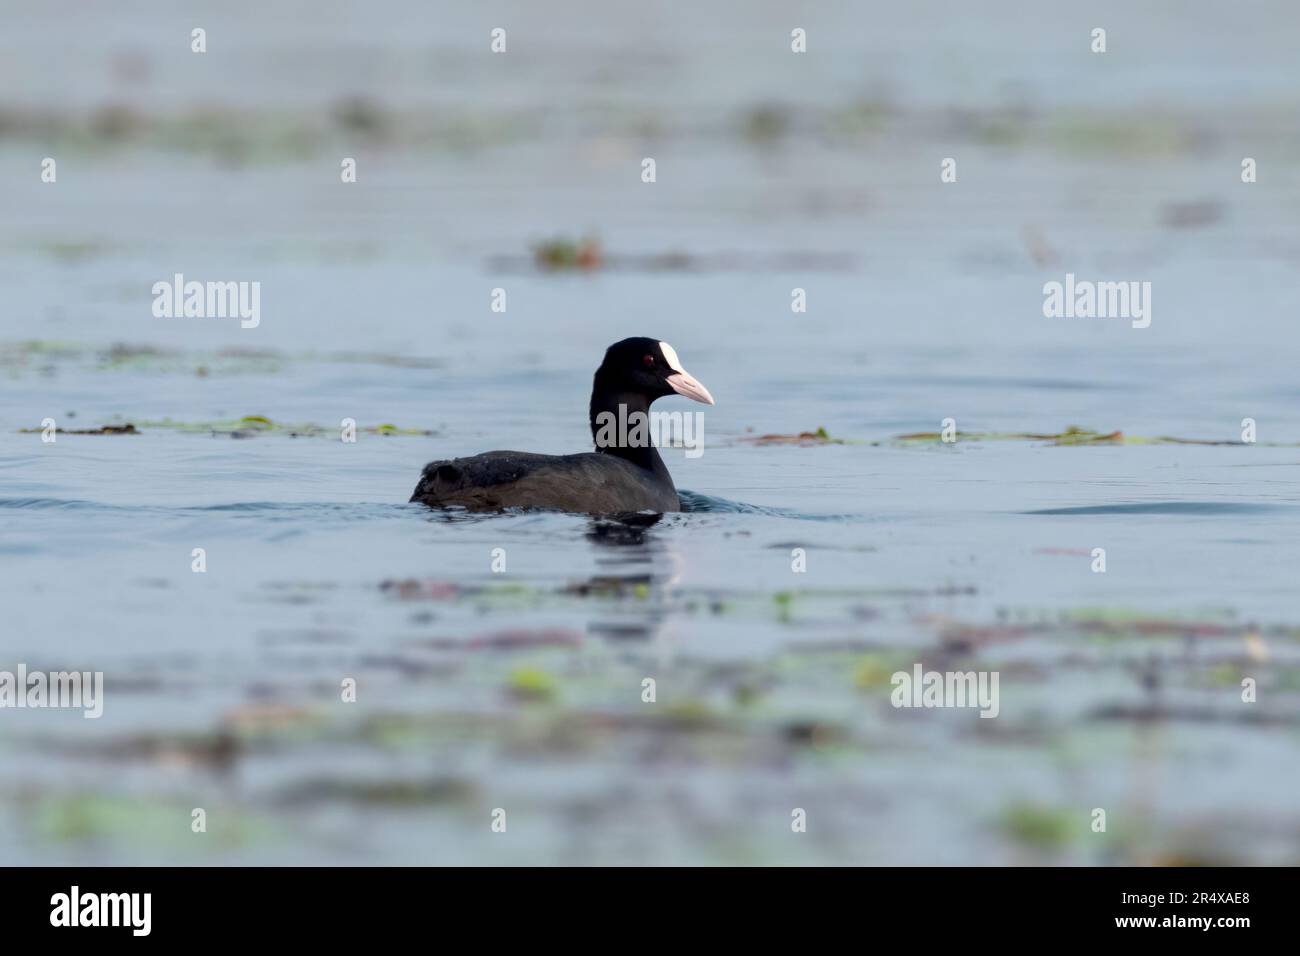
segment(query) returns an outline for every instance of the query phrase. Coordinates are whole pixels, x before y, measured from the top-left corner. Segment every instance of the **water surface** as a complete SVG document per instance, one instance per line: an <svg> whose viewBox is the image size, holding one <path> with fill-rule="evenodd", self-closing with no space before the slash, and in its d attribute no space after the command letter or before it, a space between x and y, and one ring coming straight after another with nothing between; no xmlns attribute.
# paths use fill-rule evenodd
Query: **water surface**
<svg viewBox="0 0 1300 956"><path fill-rule="evenodd" d="M68 20L34 12L0 40L21 81L4 84L0 166L28 169L33 155L59 155L58 185L6 174L0 228L0 668L104 670L109 691L101 720L48 710L0 713L0 859L10 863L1295 863L1300 855L1300 618L1294 598L1300 459L1293 318L1300 303L1294 17L1287 4L1264 3L1236 29L1205 28L1215 5L1104 6L1116 54L1089 61L1076 24L1029 6L972 21L930 4L861 16L838 6L809 13L814 56L793 63L781 4L635 24L595 3L569 14L508 5L515 55L480 55L490 22L462 10L430 20L421 4L389 3L373 14L277 22L210 4L208 59L163 50L181 26L133 4ZM666 339L719 402L705 411L705 455L666 454L690 510L640 527L559 514L443 515L406 502L425 461L499 448L562 453L586 449L589 379L606 344L630 334ZM1043 318L1041 286L1065 274L1153 282L1153 324ZM263 322L153 319L149 287L174 274L262 282ZM1001 712L894 710L888 677L914 665L1001 673ZM537 269L534 242L598 235L610 265L590 272ZM992 436L1061 433L1071 425L1125 438L1079 445ZM39 437L45 417L70 430L132 422L140 434ZM964 437L955 443L897 439L952 419ZM754 437L821 429L834 443L757 444ZM62 66L43 57L55 34L83 54ZM338 156L360 157L356 187L337 182ZM938 184L938 159L956 154L959 183ZM1237 174L1250 152L1266 172L1250 187ZM643 155L660 159L654 187L637 178ZM790 312L792 288L807 289L809 312ZM494 287L508 289L508 312L488 310ZM492 809L507 809L508 834L490 832ZM337 440L345 417L362 429L355 444ZM191 833L192 808L207 809L208 833ZM794 807L808 811L808 833L790 832ZM1107 834L1088 827L1095 807L1108 810ZM1230 444L1145 444L1160 437ZM1260 441L1239 443L1248 416Z"/></svg>

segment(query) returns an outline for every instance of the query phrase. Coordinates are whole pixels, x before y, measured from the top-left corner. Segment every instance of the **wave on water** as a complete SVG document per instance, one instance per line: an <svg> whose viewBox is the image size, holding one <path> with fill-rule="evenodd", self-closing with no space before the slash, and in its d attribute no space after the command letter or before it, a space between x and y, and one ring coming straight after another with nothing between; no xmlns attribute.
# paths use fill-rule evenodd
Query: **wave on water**
<svg viewBox="0 0 1300 956"><path fill-rule="evenodd" d="M690 491L679 488L678 493L683 512L694 513L751 514L814 521L851 521L860 520L865 516L858 514L820 514L804 512L793 509L756 505Z"/></svg>
<svg viewBox="0 0 1300 956"><path fill-rule="evenodd" d="M182 517L195 515L228 513L272 520L285 520L318 517L336 517L354 520L371 520L377 518L392 518L410 514L417 507L405 504L373 502L237 502L206 505L167 506L152 504L128 505L114 504L78 499L32 498L0 498L0 509L29 510L50 510Z"/></svg>
<svg viewBox="0 0 1300 956"><path fill-rule="evenodd" d="M1291 505L1275 503L1196 501L1165 501L1051 508L1019 512L1026 515L1050 516L1089 515L1131 515L1140 514L1163 515L1223 515L1278 512L1292 509Z"/></svg>
<svg viewBox="0 0 1300 956"><path fill-rule="evenodd" d="M93 510L97 509L112 510L117 507L78 499L60 499L32 497L30 498L0 498L0 508L6 508L20 510ZM135 510L128 507L121 510Z"/></svg>
<svg viewBox="0 0 1300 956"><path fill-rule="evenodd" d="M162 517L191 517L197 515L220 515L245 516L265 521L297 521L327 519L358 521L382 519L408 519L412 516L439 517L449 520L488 520L500 514L474 514L456 511L433 511L420 504L371 502L276 502L264 501L172 506L149 504L132 505L112 504L79 499L63 499L39 497L15 498L0 498L0 509L27 510L46 510ZM857 521L865 517L858 514L817 514L792 509L757 505L679 489L683 513L754 515L811 521ZM519 516L520 512L509 511L504 513Z"/></svg>

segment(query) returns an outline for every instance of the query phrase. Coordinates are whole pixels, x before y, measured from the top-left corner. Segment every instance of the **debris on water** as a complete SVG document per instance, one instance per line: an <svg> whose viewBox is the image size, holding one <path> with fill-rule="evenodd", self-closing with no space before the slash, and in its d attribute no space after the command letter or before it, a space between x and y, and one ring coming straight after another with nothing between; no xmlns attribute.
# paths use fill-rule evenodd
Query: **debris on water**
<svg viewBox="0 0 1300 956"><path fill-rule="evenodd" d="M741 252L725 252L703 255L676 249L652 253L610 255L596 239L576 240L560 237L536 243L527 257L504 255L492 257L487 265L495 272L560 272L583 271L666 272L729 272L762 273L777 271L823 272L848 272L855 270L857 259L850 253L787 252L764 255Z"/></svg>
<svg viewBox="0 0 1300 956"><path fill-rule="evenodd" d="M774 104L762 104L751 109L743 119L743 132L746 139L757 145L770 146L778 142L786 136L791 124L791 117L787 108Z"/></svg>
<svg viewBox="0 0 1300 956"><path fill-rule="evenodd" d="M1266 663L1269 659L1269 652L1267 643L1256 631L1252 630L1244 638L1247 654L1250 660L1259 663Z"/></svg>
<svg viewBox="0 0 1300 956"><path fill-rule="evenodd" d="M1115 443L1124 443L1124 434L1119 431L1103 433L1070 425L1065 431L1058 433L985 433L955 432L956 441L1026 440L1033 441L1047 441L1059 445L1069 445ZM944 443L944 436L938 432L920 432L896 436L893 440L897 442L933 443Z"/></svg>
<svg viewBox="0 0 1300 956"><path fill-rule="evenodd" d="M1214 224L1222 220L1224 213L1223 205L1212 199L1166 203L1161 209L1161 223L1167 227L1174 229L1186 229L1199 228Z"/></svg>
<svg viewBox="0 0 1300 956"><path fill-rule="evenodd" d="M570 584L564 588L564 593L583 597L594 596L619 598L632 597L644 599L650 595L650 578L646 575L621 576L617 575L599 575L583 581Z"/></svg>
<svg viewBox="0 0 1300 956"><path fill-rule="evenodd" d="M414 807L464 803L473 799L477 792L477 787L473 782L458 777L434 776L420 779L387 779L375 780L340 778L310 778L298 781L282 789L276 797L278 803L296 805L324 802L343 802L363 805L397 807Z"/></svg>
<svg viewBox="0 0 1300 956"><path fill-rule="evenodd" d="M209 434L214 437L251 438L260 435L281 435L291 438L338 438L341 434L340 428L323 426L313 423L282 424L262 415L249 415L235 420L208 422L178 422L168 419L140 423L148 428L198 434ZM389 424L371 426L360 426L356 429L358 434L369 434L388 437L395 436L433 436L435 432L428 429L404 428Z"/></svg>
<svg viewBox="0 0 1300 956"><path fill-rule="evenodd" d="M1055 265L1060 259L1058 252L1050 243L1042 229L1033 225L1026 225L1022 230L1021 236L1027 252L1036 265L1043 267L1049 267Z"/></svg>
<svg viewBox="0 0 1300 956"><path fill-rule="evenodd" d="M223 718L223 726L240 738L255 738L295 730L302 727L321 724L321 715L316 711L299 706L270 702L248 702L240 705L226 713Z"/></svg>
<svg viewBox="0 0 1300 956"><path fill-rule="evenodd" d="M1232 440L1188 439L1163 436L1151 438L1127 435L1122 431L1102 432L1070 425L1065 431L1057 433L956 432L957 441L1030 441L1047 442L1062 446L1087 445L1154 445L1177 444L1213 446L1245 446L1252 443ZM943 443L943 435L938 432L919 432L899 435L892 439L892 443L915 444ZM1253 444L1263 447L1296 447L1296 443L1267 443L1259 442Z"/></svg>
<svg viewBox="0 0 1300 956"><path fill-rule="evenodd" d="M1274 726L1294 728L1300 723L1294 715L1276 713L1258 709L1235 707L1230 708L1193 705L1153 704L1116 704L1099 707L1089 712L1085 717L1091 721L1118 721L1122 723L1169 722L1201 724L1241 724ZM1224 680L1224 684L1235 686L1237 674L1233 673L1232 680Z"/></svg>
<svg viewBox="0 0 1300 956"><path fill-rule="evenodd" d="M389 125L388 117L381 106L371 99L358 95L343 97L334 104L331 113L335 122L350 134L360 134L374 138L383 136Z"/></svg>
<svg viewBox="0 0 1300 956"><path fill-rule="evenodd" d="M54 434L81 435L132 435L141 434L131 422L123 425L104 425L97 428L87 429L66 429L59 427L54 429ZM19 433L42 433L45 429L37 428L19 429Z"/></svg>
<svg viewBox="0 0 1300 956"><path fill-rule="evenodd" d="M585 238L577 241L558 237L538 243L534 248L534 259L538 267L547 271L570 270L592 271L598 269L603 265L604 257L603 249L599 240L594 238Z"/></svg>
<svg viewBox="0 0 1300 956"><path fill-rule="evenodd" d="M828 723L813 721L796 720L785 725L782 729L786 741L796 745L810 747L815 750L820 750L832 745L846 736L842 730Z"/></svg>
<svg viewBox="0 0 1300 956"><path fill-rule="evenodd" d="M230 770L244 750L243 743L232 727L223 725L211 730L142 732L103 741L42 740L42 746L54 751L60 751L70 754L87 753L101 759L121 762L138 761L163 766L197 768L219 771Z"/></svg>
<svg viewBox="0 0 1300 956"><path fill-rule="evenodd" d="M568 628L555 627L535 630L521 628L511 629L474 637L463 643L464 647L471 650L514 650L528 648L553 647L558 648L576 648L581 646L583 642L581 632Z"/></svg>
<svg viewBox="0 0 1300 956"><path fill-rule="evenodd" d="M807 446L833 444L848 444L845 440L831 437L824 427L820 427L814 432L801 432L797 434L767 434L756 436L742 436L739 441L761 446L772 445L786 445Z"/></svg>
<svg viewBox="0 0 1300 956"><path fill-rule="evenodd" d="M150 345L117 342L106 347L36 340L0 343L0 368L18 371L56 369L62 364L79 365L105 371L145 371L197 375L201 377L254 374L277 374L286 363L331 363L355 365L373 364L412 369L434 369L444 367L444 360L427 356L347 351L331 352L282 352L275 349L229 346L209 351L181 351Z"/></svg>
<svg viewBox="0 0 1300 956"><path fill-rule="evenodd" d="M401 580L388 579L381 582L379 587L382 592L390 593L402 600L453 600L460 596L462 590L455 583L438 580L405 579Z"/></svg>

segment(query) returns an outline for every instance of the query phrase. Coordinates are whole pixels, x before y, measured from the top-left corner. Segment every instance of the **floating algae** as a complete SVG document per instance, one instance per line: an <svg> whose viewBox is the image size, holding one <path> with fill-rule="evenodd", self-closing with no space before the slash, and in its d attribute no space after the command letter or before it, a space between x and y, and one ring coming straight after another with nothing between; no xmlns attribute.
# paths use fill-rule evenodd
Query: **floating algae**
<svg viewBox="0 0 1300 956"><path fill-rule="evenodd" d="M54 434L81 435L135 435L140 433L131 422L124 425L106 425L89 429L65 429L60 427L54 429ZM44 432L46 430L39 428L19 429L19 432L27 434Z"/></svg>
<svg viewBox="0 0 1300 956"><path fill-rule="evenodd" d="M278 803L296 806L320 803L337 802L376 807L411 808L462 804L470 802L477 794L478 788L474 782L453 776L435 776L418 779L387 779L373 780L338 778L310 778L298 781L284 788L276 797Z"/></svg>
<svg viewBox="0 0 1300 956"><path fill-rule="evenodd" d="M592 271L601 268L604 263L604 252L598 239L586 238L576 241L558 237L537 244L533 250L535 264L541 269L547 271L573 270Z"/></svg>
<svg viewBox="0 0 1300 956"><path fill-rule="evenodd" d="M1248 443L1239 441L1177 438L1164 436L1158 437L1128 436L1123 431L1101 432L1070 425L1064 432L1051 433L956 432L956 441L1025 441L1046 442L1061 446L1084 445L1157 445L1176 444L1218 446L1241 446L1256 444L1265 447L1300 447L1300 443ZM939 432L919 432L896 436L887 443L900 444L922 444L943 443L943 438ZM872 442L878 446L887 442Z"/></svg>
<svg viewBox="0 0 1300 956"><path fill-rule="evenodd" d="M251 415L235 420L200 422L179 422L169 419L140 422L140 428L194 434L208 434L215 437L249 438L261 434L272 434L290 437L327 437L337 439L341 433L341 428L323 426L312 423L282 424L260 415ZM108 424L88 429L55 429L56 434L81 435L133 435L142 433L134 423ZM356 432L386 437L409 436L430 437L436 433L430 429L405 428L386 423L380 425L357 427ZM44 432L43 428L25 428L18 431L27 434Z"/></svg>
<svg viewBox="0 0 1300 956"><path fill-rule="evenodd" d="M546 240L533 246L530 255L499 255L489 258L488 267L495 272L518 273L540 272L544 273L609 271L630 272L690 272L699 273L732 272L765 273L776 271L800 271L847 272L853 269L856 260L851 254L800 252L784 252L762 255L745 252L729 252L698 254L672 249L663 252L613 255L606 253L595 239L574 240L561 237Z"/></svg>
<svg viewBox="0 0 1300 956"><path fill-rule="evenodd" d="M556 698L558 691L558 684L550 674L538 668L529 667L517 669L510 676L508 686L509 693L517 700L539 702L551 701Z"/></svg>
<svg viewBox="0 0 1300 956"><path fill-rule="evenodd" d="M1064 431L1052 433L1014 432L956 432L954 440L945 441L941 432L919 432L897 435L890 439L867 442L830 436L823 426L814 431L741 436L737 441L758 446L787 445L804 447L826 445L870 444L875 447L886 445L912 445L953 444L963 442L1005 442L1024 441L1048 443L1058 446L1076 446L1099 445L1108 446L1163 445L1245 446L1251 444L1267 447L1300 447L1300 443L1252 443L1230 440L1196 439L1166 436L1148 437L1128 435L1121 430L1102 432L1070 425Z"/></svg>
<svg viewBox="0 0 1300 956"><path fill-rule="evenodd" d="M263 434L283 435L289 437L326 437L336 439L342 434L339 427L329 427L311 423L282 424L260 415L251 415L235 420L204 422L179 422L169 419L141 422L142 427L175 431L186 433L245 438ZM384 436L432 436L434 431L426 429L403 428L390 424L358 427L356 432Z"/></svg>
<svg viewBox="0 0 1300 956"><path fill-rule="evenodd" d="M1059 849L1073 840L1076 829L1087 825L1089 819L1085 816L1077 819L1075 814L1063 809L1025 803L1018 803L1010 806L1003 812L999 826L1013 841L1027 847L1040 850L1050 850Z"/></svg>
<svg viewBox="0 0 1300 956"><path fill-rule="evenodd" d="M376 352L341 351L337 352L283 352L275 349L231 346L209 351L182 351L147 345L116 342L108 346L93 346L53 341L25 340L0 344L0 369L16 373L34 369L45 371L56 369L58 363L78 364L106 372L152 372L201 376L278 374L287 365L295 363L370 365L417 369L436 369L445 366L444 360L430 357Z"/></svg>
<svg viewBox="0 0 1300 956"><path fill-rule="evenodd" d="M93 794L45 795L35 801L31 811L31 825L36 834L45 840L79 844L89 842L118 842L132 847L149 846L202 854L204 844L194 839L192 828L192 809L196 803L143 797L139 794ZM208 840L224 846L256 846L270 842L283 833L283 828L269 817L241 806L235 813L234 808L215 807L206 820Z"/></svg>
<svg viewBox="0 0 1300 956"><path fill-rule="evenodd" d="M844 439L831 438L824 427L819 427L815 432L801 432L797 434L766 434L758 436L743 436L739 441L758 445L793 445L802 446L836 444L849 444Z"/></svg>

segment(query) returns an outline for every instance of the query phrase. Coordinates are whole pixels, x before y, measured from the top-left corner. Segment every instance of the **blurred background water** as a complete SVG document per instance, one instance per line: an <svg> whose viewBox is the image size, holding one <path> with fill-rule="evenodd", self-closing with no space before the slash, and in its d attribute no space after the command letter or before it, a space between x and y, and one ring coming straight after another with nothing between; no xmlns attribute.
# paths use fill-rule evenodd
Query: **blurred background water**
<svg viewBox="0 0 1300 956"><path fill-rule="evenodd" d="M383 0L363 4L65 3L5 8L0 60L0 668L104 670L106 713L0 710L0 860L9 863L1295 863L1300 856L1300 618L1293 594L1300 451L1294 320L1300 300L1300 74L1295 6L1280 0L1088 5L912 3L868 10L852 3L436 4ZM665 457L697 509L639 529L563 514L451 519L405 503L426 460L501 448L558 453L586 450L589 379L606 345L630 334L666 339L719 402L705 411L705 455ZM889 674L913 666L1000 672L1001 714L891 708ZM1065 276L1152 283L1152 323L1042 317L1042 285ZM180 272L190 279L261 282L261 321L154 318L151 286ZM131 423L139 434L39 436L45 417L70 430ZM954 445L918 437L951 416L964 436ZM757 442L822 429L833 441ZM357 183L340 183L341 157L357 159ZM488 52L492 28L507 30L507 54ZM359 423L355 445L337 440L342 418ZM957 183L939 183L942 158L957 159ZM792 28L807 30L808 53L790 53ZM1090 53L1092 28L1107 29L1108 52ZM1259 443L1239 444L1245 417L1256 419ZM1107 440L1052 439L1074 425ZM208 833L191 833L192 808L208 811ZM207 30L207 53L190 52L192 28ZM1240 181L1245 156L1258 161L1258 183ZM791 289L806 289L808 312L791 312ZM40 182L45 156L57 159L57 183ZM645 156L657 159L657 183L640 182ZM807 833L790 832L793 808L807 810ZM357 680L357 703L340 701L342 679ZM207 573L191 573L192 549L206 549Z"/></svg>

